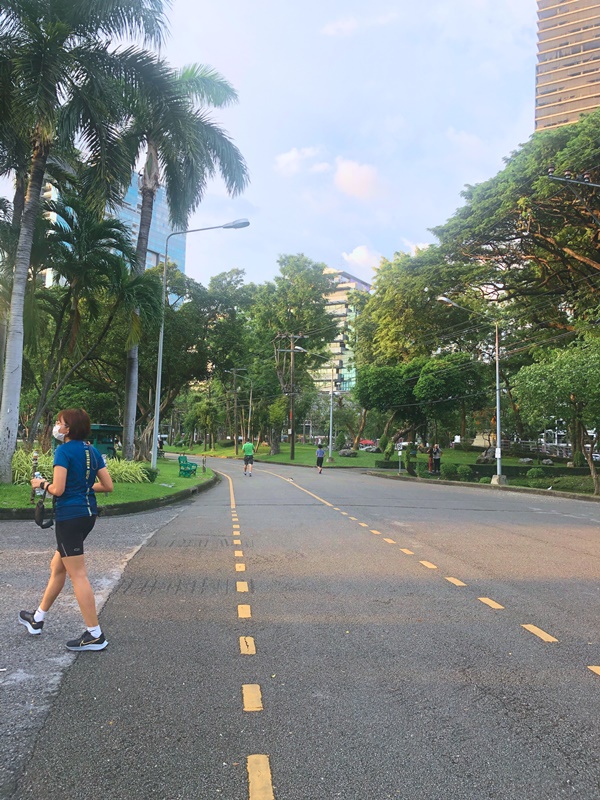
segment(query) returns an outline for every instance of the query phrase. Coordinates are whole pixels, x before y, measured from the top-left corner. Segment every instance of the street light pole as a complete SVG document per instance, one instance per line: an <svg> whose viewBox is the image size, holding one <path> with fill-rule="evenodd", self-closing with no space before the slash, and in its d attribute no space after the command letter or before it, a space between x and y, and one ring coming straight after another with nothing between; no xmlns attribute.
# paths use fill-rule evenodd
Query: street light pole
<svg viewBox="0 0 600 800"><path fill-rule="evenodd" d="M328 462L333 462L332 452L333 444L332 440L333 432L333 407L334 385L334 362L332 358L331 363L331 375L330 398L330 407L329 430L329 451Z"/></svg>
<svg viewBox="0 0 600 800"><path fill-rule="evenodd" d="M497 484L506 484L506 478L502 475L501 460L501 421L500 412L501 408L500 401L501 396L500 387L500 370L499 366L500 362L499 349L499 326L498 322L494 320L495 330L495 346L496 400L496 446L495 451L496 465L497 469L496 474L492 479L492 483ZM492 321L488 316L479 312L464 307L456 303L444 295L437 296L437 300L481 317L490 322Z"/></svg>
<svg viewBox="0 0 600 800"><path fill-rule="evenodd" d="M153 431L153 440L151 452L151 466L156 469L157 459L157 450L159 431L160 403L160 399L162 376L163 351L164 335L164 316L166 301L168 255L169 242L172 237L182 235L216 229L235 229L247 227L251 223L246 219L241 219L221 225L172 232L166 237L165 244L165 257L163 269L162 294L162 309L163 311L160 330L159 339L157 363L157 373L155 391L154 420Z"/></svg>

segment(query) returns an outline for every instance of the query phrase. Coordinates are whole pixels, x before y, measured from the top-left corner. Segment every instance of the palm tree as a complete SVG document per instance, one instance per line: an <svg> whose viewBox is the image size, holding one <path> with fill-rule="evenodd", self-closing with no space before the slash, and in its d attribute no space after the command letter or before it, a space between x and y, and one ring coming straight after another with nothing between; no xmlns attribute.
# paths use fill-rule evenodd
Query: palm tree
<svg viewBox="0 0 600 800"><path fill-rule="evenodd" d="M138 270L144 271L154 202L160 183L164 181L172 226L181 229L187 228L190 213L198 206L204 194L208 180L219 170L230 196L240 193L248 183L248 172L242 155L223 130L211 120L206 111L208 107L222 107L237 101L237 94L231 85L213 69L200 65L190 65L176 75L177 92L173 94L169 103L158 97L148 98L138 96L131 125L124 138L126 148L131 152L133 166L145 152L145 162L141 177L142 200L136 253ZM134 436L138 403L138 350L135 346L128 353L126 374L123 440L123 457L129 460L134 457Z"/></svg>
<svg viewBox="0 0 600 800"><path fill-rule="evenodd" d="M23 311L33 237L49 156L58 142L72 143L76 138L91 163L95 165L94 182L98 211L104 211L106 197L117 173L122 174L123 154L114 144L125 112L123 92L118 90L119 83L142 87L164 75L164 69L152 54L137 47L113 46L113 40L122 41L128 37L140 38L149 43L160 43L165 25L163 10L164 0L95 0L91 2L74 2L70 0L3 0L0 15L0 116L12 130L25 130L30 144L27 186L14 265L0 420L0 482L11 482L11 459L16 444L23 350Z"/></svg>

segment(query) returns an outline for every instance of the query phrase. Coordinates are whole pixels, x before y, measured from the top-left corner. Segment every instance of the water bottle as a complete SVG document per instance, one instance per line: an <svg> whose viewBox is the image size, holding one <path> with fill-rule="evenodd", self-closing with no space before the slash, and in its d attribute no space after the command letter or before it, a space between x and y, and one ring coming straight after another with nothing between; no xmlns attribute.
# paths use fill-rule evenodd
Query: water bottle
<svg viewBox="0 0 600 800"><path fill-rule="evenodd" d="M43 496L44 492L45 491L40 488L36 488L34 493L38 496ZM42 474L38 471L37 470L34 474L34 478L38 479L42 479L43 478Z"/></svg>

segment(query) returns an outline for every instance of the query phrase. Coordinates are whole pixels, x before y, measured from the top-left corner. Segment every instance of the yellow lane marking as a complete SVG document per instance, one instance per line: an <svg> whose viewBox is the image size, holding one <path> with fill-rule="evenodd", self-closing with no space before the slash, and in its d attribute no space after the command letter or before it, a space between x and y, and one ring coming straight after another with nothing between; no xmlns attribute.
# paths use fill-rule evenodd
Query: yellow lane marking
<svg viewBox="0 0 600 800"><path fill-rule="evenodd" d="M370 532L376 535L381 535L381 532L380 532L376 530L370 530Z"/></svg>
<svg viewBox="0 0 600 800"><path fill-rule="evenodd" d="M215 470L217 474L221 475L227 479L229 483L230 493L230 505L231 509L236 509L235 500L233 486L233 481L229 476L224 473L219 472Z"/></svg>
<svg viewBox="0 0 600 800"><path fill-rule="evenodd" d="M343 515L348 516L348 512L339 512Z"/></svg>
<svg viewBox="0 0 600 800"><path fill-rule="evenodd" d="M262 699L260 685L256 684L242 684L243 707L244 711L251 712L263 711Z"/></svg>
<svg viewBox="0 0 600 800"><path fill-rule="evenodd" d="M329 507L333 509L333 505L319 496L302 487L296 483L291 481L287 478L276 473L272 472L268 470L262 470L263 473L269 474L279 478L283 480L291 486L299 490L304 492L315 499Z"/></svg>
<svg viewBox="0 0 600 800"><path fill-rule="evenodd" d="M274 800L274 796L269 759L268 755L251 755L247 757L247 768L249 780L249 800Z"/></svg>
<svg viewBox="0 0 600 800"><path fill-rule="evenodd" d="M233 542L234 545L241 545L241 540L239 539L234 539Z"/></svg>
<svg viewBox="0 0 600 800"><path fill-rule="evenodd" d="M497 610L504 609L504 606L501 605L493 600L489 598L483 597L479 597L481 598L478 598L481 602L487 605L491 608Z"/></svg>
<svg viewBox="0 0 600 800"><path fill-rule="evenodd" d="M251 618L251 606L247 605L239 604L238 607L238 617L241 619L247 619Z"/></svg>
<svg viewBox="0 0 600 800"><path fill-rule="evenodd" d="M363 527L368 527L368 525L366 523L360 522L359 521L359 525Z"/></svg>
<svg viewBox="0 0 600 800"><path fill-rule="evenodd" d="M453 577L446 577L445 579L454 585L459 587L463 587L467 585L466 584L458 579L457 579Z"/></svg>
<svg viewBox="0 0 600 800"><path fill-rule="evenodd" d="M595 674L600 675L600 666L589 666L588 669L595 673Z"/></svg>
<svg viewBox="0 0 600 800"><path fill-rule="evenodd" d="M408 549L404 548L400 548L401 552L402 552L408 555L413 555L414 553L414 552Z"/></svg>
<svg viewBox="0 0 600 800"><path fill-rule="evenodd" d="M530 624L526 624L521 626L541 639L546 642L558 642L558 640L538 627L534 625Z"/></svg>
<svg viewBox="0 0 600 800"><path fill-rule="evenodd" d="M256 647L255 642L253 637L247 636L242 636L239 638L240 648L240 653L247 655L252 655L256 654Z"/></svg>
<svg viewBox="0 0 600 800"><path fill-rule="evenodd" d="M240 525L238 524L233 524L233 528L234 530L238 529L238 530L240 529Z"/></svg>
<svg viewBox="0 0 600 800"><path fill-rule="evenodd" d="M246 581L237 581L236 584L236 588L237 592L247 592L249 591L248 584Z"/></svg>
<svg viewBox="0 0 600 800"><path fill-rule="evenodd" d="M333 510L340 511L340 509L336 507L333 507Z"/></svg>
<svg viewBox="0 0 600 800"><path fill-rule="evenodd" d="M235 571L239 572L243 572L246 571L246 565L243 563L236 563L235 566Z"/></svg>
<svg viewBox="0 0 600 800"><path fill-rule="evenodd" d="M357 521L357 518L350 516L349 519L355 521Z"/></svg>
<svg viewBox="0 0 600 800"><path fill-rule="evenodd" d="M235 550L234 553L234 557L243 557L243 551L241 550Z"/></svg>
<svg viewBox="0 0 600 800"><path fill-rule="evenodd" d="M437 566L427 561L420 561L419 563L423 565L425 567L429 569L437 569Z"/></svg>
<svg viewBox="0 0 600 800"><path fill-rule="evenodd" d="M391 544L396 544L396 541L390 538L384 538L383 541L384 541Z"/></svg>

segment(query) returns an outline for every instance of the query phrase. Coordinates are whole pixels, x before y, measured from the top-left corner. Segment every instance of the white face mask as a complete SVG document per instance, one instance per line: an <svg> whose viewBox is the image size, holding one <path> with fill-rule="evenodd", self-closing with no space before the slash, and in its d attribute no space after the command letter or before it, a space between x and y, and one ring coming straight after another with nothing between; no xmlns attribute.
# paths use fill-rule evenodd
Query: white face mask
<svg viewBox="0 0 600 800"><path fill-rule="evenodd" d="M61 426L59 424L55 424L52 431L52 434L55 439L61 442L65 442L64 441L66 434L59 431Z"/></svg>

